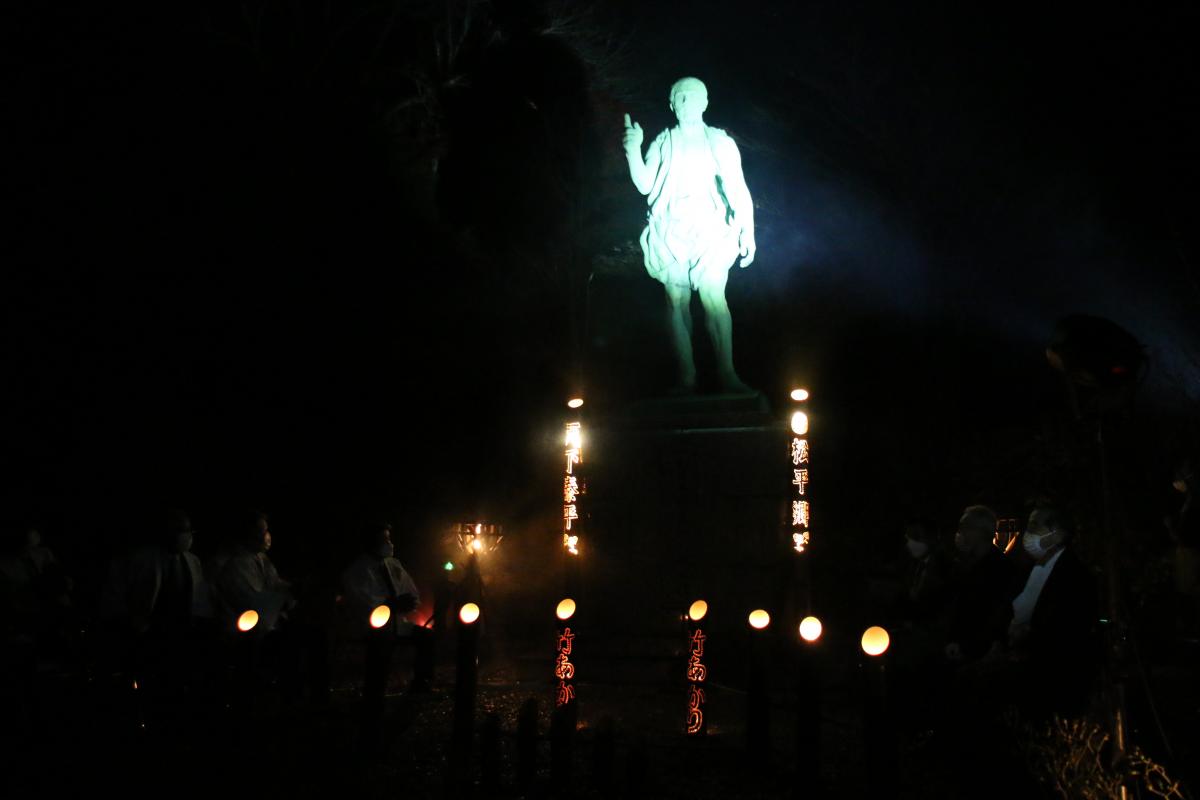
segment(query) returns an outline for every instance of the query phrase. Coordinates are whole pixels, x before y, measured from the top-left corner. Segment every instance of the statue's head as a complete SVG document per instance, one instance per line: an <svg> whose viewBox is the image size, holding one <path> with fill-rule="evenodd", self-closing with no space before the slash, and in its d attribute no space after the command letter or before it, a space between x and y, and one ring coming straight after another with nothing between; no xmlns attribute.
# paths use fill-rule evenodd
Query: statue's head
<svg viewBox="0 0 1200 800"><path fill-rule="evenodd" d="M708 95L706 85L698 79L693 77L684 77L674 83L670 91L670 106L680 123L702 120L702 116L708 105Z"/></svg>

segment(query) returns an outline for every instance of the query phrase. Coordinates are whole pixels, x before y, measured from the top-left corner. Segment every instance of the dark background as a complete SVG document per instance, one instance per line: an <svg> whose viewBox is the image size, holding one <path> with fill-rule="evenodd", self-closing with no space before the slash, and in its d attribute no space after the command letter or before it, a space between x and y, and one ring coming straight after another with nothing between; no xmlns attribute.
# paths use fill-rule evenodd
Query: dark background
<svg viewBox="0 0 1200 800"><path fill-rule="evenodd" d="M827 467L848 508L876 509L845 527L861 529L915 512L943 516L996 488L993 448L1028 444L1067 415L1062 388L1041 355L1057 317L1076 310L1110 317L1144 341L1152 365L1141 393L1143 460L1135 468L1148 485L1165 476L1168 450L1188 434L1200 388L1200 286L1195 265L1196 8L1102 10L1097 6L1023 8L1019 4L613 3L548 11L529 4L307 2L196 4L146 11L73 3L24 4L5 9L3 52L11 78L2 124L10 139L3 175L10 207L4 257L3 449L8 513L40 520L53 546L78 556L106 554L159 527L164 506L192 508L206 549L238 509L257 504L273 512L280 559L316 559L365 515L387 515L407 536L401 554L435 560L425 546L445 522L480 516L520 527L555 508L554 454L562 399L583 385L598 419L667 386L655 284L642 274L635 242L645 206L629 184L620 150L621 114L631 112L652 137L670 121L666 90L682 74L699 75L710 87L709 121L737 138L757 208L759 261L730 280L738 364L744 378L776 401L796 379L809 384L839 454ZM1021 454L997 456L1011 470Z"/></svg>

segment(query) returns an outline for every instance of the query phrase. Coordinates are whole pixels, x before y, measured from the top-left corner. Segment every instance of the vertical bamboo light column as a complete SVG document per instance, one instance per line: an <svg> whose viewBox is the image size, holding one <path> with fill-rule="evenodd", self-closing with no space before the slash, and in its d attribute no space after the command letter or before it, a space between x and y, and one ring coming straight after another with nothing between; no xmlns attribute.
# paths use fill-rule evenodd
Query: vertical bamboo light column
<svg viewBox="0 0 1200 800"><path fill-rule="evenodd" d="M705 687L707 676L707 667L704 663L706 635L703 628L703 623L708 611L708 603L703 600L696 600L689 608L686 616L688 635L688 659L686 669L687 691L687 706L685 722L685 733L689 736L706 736L708 723L705 713L706 700Z"/></svg>
<svg viewBox="0 0 1200 800"><path fill-rule="evenodd" d="M556 610L557 630L554 675L556 680L555 701L556 708L569 707L572 711L575 707L576 697L574 678L577 671L572 660L574 653L574 643L576 636L572 629L571 621L576 611L576 602L570 598L565 598L558 603Z"/></svg>
<svg viewBox="0 0 1200 800"><path fill-rule="evenodd" d="M584 464L583 447L583 433L581 420L583 399L576 397L568 401L567 405L570 413L565 424L564 440L565 472L563 478L563 528L562 545L569 558L573 559L579 556L585 516L583 512L583 496L586 492L586 484L582 473Z"/></svg>
<svg viewBox="0 0 1200 800"><path fill-rule="evenodd" d="M823 624L819 618L810 614L802 619L798 626L800 639L795 670L796 724L794 740L798 796L821 796L821 729L822 695L821 673L819 662Z"/></svg>
<svg viewBox="0 0 1200 800"><path fill-rule="evenodd" d="M794 389L790 395L793 405L790 421L789 457L791 472L791 483L795 488L790 506L792 546L797 553L804 553L811 543L811 504L810 471L809 417L807 411L809 392L805 389Z"/></svg>
<svg viewBox="0 0 1200 800"><path fill-rule="evenodd" d="M478 623L481 613L480 605L469 601L460 608L458 616L458 640L457 644L452 752L457 764L464 770L470 762L471 756L478 671Z"/></svg>
<svg viewBox="0 0 1200 800"><path fill-rule="evenodd" d="M862 665L864 682L864 712L863 727L865 763L873 796L890 796L894 794L898 770L898 756L896 734L892 717L889 697L886 654L890 643L890 636L885 628L873 625L865 630L861 639L861 648L866 657Z"/></svg>
<svg viewBox="0 0 1200 800"><path fill-rule="evenodd" d="M752 759L766 763L770 757L770 716L768 686L769 636L770 615L766 610L756 609L749 614L748 621L750 627L749 658L749 673L747 677L747 713L746 724L747 750Z"/></svg>

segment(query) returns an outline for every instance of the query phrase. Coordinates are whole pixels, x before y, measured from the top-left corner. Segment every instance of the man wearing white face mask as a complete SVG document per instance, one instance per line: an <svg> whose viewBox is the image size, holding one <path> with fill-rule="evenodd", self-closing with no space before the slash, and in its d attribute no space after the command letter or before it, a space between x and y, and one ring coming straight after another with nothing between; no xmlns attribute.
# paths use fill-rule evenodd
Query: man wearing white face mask
<svg viewBox="0 0 1200 800"><path fill-rule="evenodd" d="M929 621L941 611L946 597L948 577L948 567L944 554L939 546L931 524L922 522L910 522L904 526L905 545L911 561L908 571L904 615L906 621L915 624Z"/></svg>
<svg viewBox="0 0 1200 800"><path fill-rule="evenodd" d="M101 603L101 616L126 625L136 633L177 634L212 616L211 599L200 561L191 551L194 533L190 517L183 512L171 511L167 526L154 545L138 549L112 565Z"/></svg>
<svg viewBox="0 0 1200 800"><path fill-rule="evenodd" d="M1082 712L1098 663L1096 583L1089 570L1070 549L1072 531L1064 515L1051 505L1042 504L1031 513L1021 544L1035 562L1022 591L1012 602L1013 616L1009 626L1009 645L1015 657L1028 665L1028 704L1040 711Z"/></svg>

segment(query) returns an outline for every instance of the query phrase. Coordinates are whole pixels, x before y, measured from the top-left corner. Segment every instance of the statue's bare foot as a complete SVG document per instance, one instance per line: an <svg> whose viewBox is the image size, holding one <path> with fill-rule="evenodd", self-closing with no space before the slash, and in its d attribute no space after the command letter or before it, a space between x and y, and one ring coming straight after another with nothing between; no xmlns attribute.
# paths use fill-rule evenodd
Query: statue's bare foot
<svg viewBox="0 0 1200 800"><path fill-rule="evenodd" d="M668 395L681 397L695 394L697 390L697 386L695 382L678 382L668 390Z"/></svg>

